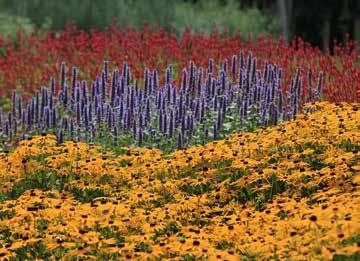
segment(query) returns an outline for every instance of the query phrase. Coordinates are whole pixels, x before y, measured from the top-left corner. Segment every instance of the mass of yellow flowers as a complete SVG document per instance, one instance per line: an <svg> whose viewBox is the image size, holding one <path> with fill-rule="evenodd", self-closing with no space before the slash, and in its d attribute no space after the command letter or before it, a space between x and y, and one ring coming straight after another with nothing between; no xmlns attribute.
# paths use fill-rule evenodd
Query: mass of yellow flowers
<svg viewBox="0 0 360 261"><path fill-rule="evenodd" d="M306 105L307 113L300 115L294 120L269 128L235 134L227 139L176 151L168 155L155 148L120 148L116 151L108 151L101 147L83 143L69 142L57 146L55 136L37 136L21 142L12 152L0 151L0 259L9 260L39 259L86 260L304 260L329 260L344 257L360 258L360 105L356 104L320 102Z"/></svg>

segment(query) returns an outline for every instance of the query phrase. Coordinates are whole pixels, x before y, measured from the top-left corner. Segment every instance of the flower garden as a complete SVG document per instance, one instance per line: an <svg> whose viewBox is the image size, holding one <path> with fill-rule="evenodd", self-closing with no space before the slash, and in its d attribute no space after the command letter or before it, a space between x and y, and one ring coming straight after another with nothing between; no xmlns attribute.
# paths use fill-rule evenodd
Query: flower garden
<svg viewBox="0 0 360 261"><path fill-rule="evenodd" d="M180 37L160 29L109 28L105 31L86 33L69 24L67 30L43 34L20 35L17 44L0 39L0 92L2 96L0 115L0 257L5 260L314 260L359 260L360 256L360 77L359 54L354 43L349 40L325 53L296 38L291 44L268 37L245 41L239 36L214 31L211 36L186 30Z"/></svg>

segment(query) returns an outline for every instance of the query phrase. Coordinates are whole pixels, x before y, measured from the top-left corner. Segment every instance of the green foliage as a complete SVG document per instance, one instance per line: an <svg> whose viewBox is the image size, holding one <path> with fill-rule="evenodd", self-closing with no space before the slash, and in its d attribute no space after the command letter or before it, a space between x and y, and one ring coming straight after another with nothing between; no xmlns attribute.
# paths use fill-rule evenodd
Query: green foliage
<svg viewBox="0 0 360 261"><path fill-rule="evenodd" d="M210 183L203 183L194 185L186 184L181 185L179 189L183 192L189 195L194 195L198 196L208 192L214 189L213 185Z"/></svg>
<svg viewBox="0 0 360 261"><path fill-rule="evenodd" d="M49 220L43 219L39 219L38 221L37 219L37 223L36 228L40 231L42 232L47 229L50 222Z"/></svg>
<svg viewBox="0 0 360 261"><path fill-rule="evenodd" d="M234 246L234 244L235 243L226 241L222 240L224 241L219 241L216 245L216 249L223 250L230 248L233 248Z"/></svg>
<svg viewBox="0 0 360 261"><path fill-rule="evenodd" d="M25 245L15 250L15 256L10 259L11 260L30 260L39 259L48 260L52 256L51 252L47 247L45 243L41 242L37 242L37 243Z"/></svg>
<svg viewBox="0 0 360 261"><path fill-rule="evenodd" d="M214 23L220 31L227 29L231 32L239 30L244 38L247 39L249 32L256 36L259 34L267 34L271 32L275 34L279 33L279 20L273 17L269 17L264 14L257 8L252 8L241 10L238 3L233 0L227 1L225 5L220 1L216 0L201 0L195 5L188 2L178 3L175 8L175 18L173 23L174 27L181 31L183 31L185 27L189 25L193 30L200 31L207 33L211 32ZM188 24L190 20L192 24Z"/></svg>
<svg viewBox="0 0 360 261"><path fill-rule="evenodd" d="M165 228L159 230L155 230L155 233L153 237L151 238L155 241L157 241L158 237L169 236L173 234L175 234L181 231L181 227L175 222L170 222L172 223L167 224Z"/></svg>
<svg viewBox="0 0 360 261"><path fill-rule="evenodd" d="M104 190L99 188L94 189L90 188L86 188L82 189L77 187L74 187L69 191L73 194L74 198L82 203L88 203L92 202L95 198L107 196Z"/></svg>
<svg viewBox="0 0 360 261"><path fill-rule="evenodd" d="M0 37L5 38L14 39L16 38L17 30L21 29L23 32L28 33L32 32L34 28L34 25L29 18L25 17L18 16L1 13L0 14Z"/></svg>
<svg viewBox="0 0 360 261"><path fill-rule="evenodd" d="M355 152L360 150L360 144L355 144L348 140L346 140L342 141L339 145L338 144L339 148L343 149L347 152Z"/></svg>
<svg viewBox="0 0 360 261"><path fill-rule="evenodd" d="M183 254L181 257L183 258L180 260L185 261L194 261L196 260L196 256L189 254Z"/></svg>
<svg viewBox="0 0 360 261"><path fill-rule="evenodd" d="M355 261L360 260L360 252L357 252L351 255L347 255L337 254L333 256L332 261Z"/></svg>
<svg viewBox="0 0 360 261"><path fill-rule="evenodd" d="M135 252L145 252L150 253L152 252L152 248L150 244L146 243L141 241L142 242L137 242L135 246Z"/></svg>
<svg viewBox="0 0 360 261"><path fill-rule="evenodd" d="M0 211L0 220L8 219L12 219L10 218L14 217L15 213L15 210L6 210L4 211Z"/></svg>
<svg viewBox="0 0 360 261"><path fill-rule="evenodd" d="M94 29L103 29L110 25L117 17L117 26L128 25L133 25L139 29L145 22L153 26L161 25L168 31L174 28L182 33L185 27L189 26L197 31L201 31L207 33L211 33L214 23L221 32L226 28L231 32L240 31L245 40L250 32L256 37L259 33L264 34L273 33L278 35L280 26L278 20L263 13L258 8L252 8L241 10L239 5L233 0L227 1L226 4L218 0L201 0L195 3L173 0L159 1L137 0L94 0L90 1L86 0L66 0L60 1L38 0L20 0L16 1L8 0L0 0L0 10L4 10L0 13L0 35L3 34L12 38L16 36L16 31L19 26L26 32L32 32L35 26L44 29L63 29L68 21L74 21L79 28L87 30Z"/></svg>
<svg viewBox="0 0 360 261"><path fill-rule="evenodd" d="M32 174L26 175L24 179L14 184L11 190L6 194L7 198L12 199L16 199L22 195L26 190L35 189L39 189L50 190L55 189L59 191L62 191L67 183L75 179L75 175L70 174L68 175L60 175L54 172L49 172L45 170L41 170Z"/></svg>
<svg viewBox="0 0 360 261"><path fill-rule="evenodd" d="M341 242L341 245L345 246L349 246L355 244L359 246L360 244L360 234L358 234L353 236L352 236L346 239Z"/></svg>
<svg viewBox="0 0 360 261"><path fill-rule="evenodd" d="M124 235L123 237L118 231L113 231L115 230L109 227L103 227L97 226L93 229L96 231L100 233L102 237L103 237L106 239L114 238L117 246L124 243L125 241Z"/></svg>

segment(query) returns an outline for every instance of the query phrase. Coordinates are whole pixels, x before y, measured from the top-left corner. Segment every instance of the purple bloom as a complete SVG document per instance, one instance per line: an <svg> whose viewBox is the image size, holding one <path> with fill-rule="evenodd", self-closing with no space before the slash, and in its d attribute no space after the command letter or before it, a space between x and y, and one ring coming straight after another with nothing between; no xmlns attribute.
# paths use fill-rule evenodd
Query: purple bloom
<svg viewBox="0 0 360 261"><path fill-rule="evenodd" d="M78 68L74 67L72 69L72 100L76 99L75 98L75 90L77 79L77 69Z"/></svg>
<svg viewBox="0 0 360 261"><path fill-rule="evenodd" d="M324 78L323 80L323 73L324 72L320 71L318 79L317 90L317 97L315 98L320 99L320 95L322 90Z"/></svg>
<svg viewBox="0 0 360 261"><path fill-rule="evenodd" d="M211 73L209 74L213 73L214 61L212 58L210 60L209 58L208 69L208 73Z"/></svg>
<svg viewBox="0 0 360 261"><path fill-rule="evenodd" d="M227 71L227 59L224 59L223 64L222 70L223 70L226 75Z"/></svg>
<svg viewBox="0 0 360 261"><path fill-rule="evenodd" d="M235 55L232 56L231 69L232 77L234 78L236 74L237 62L237 56Z"/></svg>
<svg viewBox="0 0 360 261"><path fill-rule="evenodd" d="M245 64L244 59L244 55L243 51L240 52L239 63L239 69L243 69Z"/></svg>
<svg viewBox="0 0 360 261"><path fill-rule="evenodd" d="M66 66L64 62L62 62L61 65L61 80L60 87L63 89L65 85L66 77Z"/></svg>
<svg viewBox="0 0 360 261"><path fill-rule="evenodd" d="M56 95L56 82L54 77L51 77L51 81L50 86L51 90L50 88L52 94L55 95Z"/></svg>
<svg viewBox="0 0 360 261"><path fill-rule="evenodd" d="M12 94L12 116L13 114L16 119L16 103L17 99L16 90L14 90Z"/></svg>
<svg viewBox="0 0 360 261"><path fill-rule="evenodd" d="M44 110L45 126L43 126L47 129L51 128L50 127L50 110L48 106L47 105L44 109Z"/></svg>
<svg viewBox="0 0 360 261"><path fill-rule="evenodd" d="M186 69L183 69L182 74L182 82L181 87L182 93L184 93L187 87L187 73Z"/></svg>

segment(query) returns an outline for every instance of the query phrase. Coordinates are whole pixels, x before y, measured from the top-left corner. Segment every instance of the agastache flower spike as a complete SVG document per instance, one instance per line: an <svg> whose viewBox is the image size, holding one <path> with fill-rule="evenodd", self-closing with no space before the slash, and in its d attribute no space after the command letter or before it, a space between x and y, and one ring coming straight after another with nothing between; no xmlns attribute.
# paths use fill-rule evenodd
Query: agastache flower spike
<svg viewBox="0 0 360 261"><path fill-rule="evenodd" d="M81 110L80 103L77 102L76 105L76 114L77 124L80 125L81 125Z"/></svg>
<svg viewBox="0 0 360 261"><path fill-rule="evenodd" d="M66 66L64 62L62 62L61 65L61 80L60 85L61 89L63 89L65 84L66 78Z"/></svg>
<svg viewBox="0 0 360 261"><path fill-rule="evenodd" d="M222 70L220 73L221 81L221 88L223 92L225 91L226 87L226 71Z"/></svg>
<svg viewBox="0 0 360 261"><path fill-rule="evenodd" d="M67 85L64 85L63 94L63 104L66 109L68 102L68 89Z"/></svg>
<svg viewBox="0 0 360 261"><path fill-rule="evenodd" d="M94 82L92 82L91 89L91 100L94 101L96 96L96 83Z"/></svg>
<svg viewBox="0 0 360 261"><path fill-rule="evenodd" d="M15 136L16 136L18 128L17 127L17 122L15 119L13 126L13 132Z"/></svg>
<svg viewBox="0 0 360 261"><path fill-rule="evenodd" d="M23 111L21 119L21 124L23 128L26 128L26 116L25 109L23 109ZM28 126L30 126L29 124Z"/></svg>
<svg viewBox="0 0 360 261"><path fill-rule="evenodd" d="M8 113L8 117L9 129L13 128L12 127L13 116L12 112L10 112Z"/></svg>
<svg viewBox="0 0 360 261"><path fill-rule="evenodd" d="M109 61L104 61L104 66L105 78L107 79L109 72Z"/></svg>
<svg viewBox="0 0 360 261"><path fill-rule="evenodd" d="M170 73L170 69L169 66L166 70L165 80L165 84L168 85L169 85L171 80L169 79L171 78Z"/></svg>
<svg viewBox="0 0 360 261"><path fill-rule="evenodd" d="M131 72L130 67L127 67L127 71L126 78L125 80L127 85L130 85L131 79Z"/></svg>
<svg viewBox="0 0 360 261"><path fill-rule="evenodd" d="M245 64L244 61L244 54L242 50L240 53L239 61L239 65L240 69L243 69Z"/></svg>
<svg viewBox="0 0 360 261"><path fill-rule="evenodd" d="M223 68L222 68L226 75L227 71L227 59L224 59L223 64Z"/></svg>
<svg viewBox="0 0 360 261"><path fill-rule="evenodd" d="M137 124L135 119L133 122L133 136L136 137L137 131Z"/></svg>
<svg viewBox="0 0 360 261"><path fill-rule="evenodd" d="M210 58L208 64L208 73L213 73L214 61L212 58Z"/></svg>
<svg viewBox="0 0 360 261"><path fill-rule="evenodd" d="M57 108L54 108L52 111L52 124L51 122L52 128L56 128L57 126Z"/></svg>
<svg viewBox="0 0 360 261"><path fill-rule="evenodd" d="M89 117L88 113L88 110L89 106L87 105L85 105L84 121L84 122L86 130L87 129L89 124L89 122L88 115Z"/></svg>
<svg viewBox="0 0 360 261"><path fill-rule="evenodd" d="M72 69L72 100L75 100L75 90L77 79L77 69L78 68L74 67Z"/></svg>
<svg viewBox="0 0 360 261"><path fill-rule="evenodd" d="M102 101L105 102L106 92L106 80L105 73L106 72L102 71L101 76L101 86L102 94L101 92L102 96Z"/></svg>
<svg viewBox="0 0 360 261"><path fill-rule="evenodd" d="M128 66L126 62L124 63L123 64L122 72L123 76L122 74L124 80L126 77L127 72L127 68Z"/></svg>
<svg viewBox="0 0 360 261"><path fill-rule="evenodd" d="M149 95L148 94L149 84L149 70L147 69L145 69L144 76L144 88L145 96Z"/></svg>
<svg viewBox="0 0 360 261"><path fill-rule="evenodd" d="M169 126L168 137L171 138L173 137L174 131L174 113L172 109L170 112Z"/></svg>
<svg viewBox="0 0 360 261"><path fill-rule="evenodd" d="M189 84L189 89L192 90L193 90L195 83L195 67L193 61L190 61L190 69Z"/></svg>
<svg viewBox="0 0 360 261"><path fill-rule="evenodd" d="M232 57L231 69L232 77L235 78L236 73L237 61L237 57L238 56L234 55Z"/></svg>
<svg viewBox="0 0 360 261"><path fill-rule="evenodd" d="M324 72L320 71L318 79L317 90L317 95L316 93L317 97L315 98L320 99L320 95L322 90L323 84L323 73Z"/></svg>
<svg viewBox="0 0 360 261"><path fill-rule="evenodd" d="M10 133L9 132L10 126L9 128L9 123L7 120L5 123L4 131L4 135L7 137L11 136L9 135Z"/></svg>
<svg viewBox="0 0 360 261"><path fill-rule="evenodd" d="M16 103L17 99L16 90L14 90L12 94L12 113L16 119Z"/></svg>
<svg viewBox="0 0 360 261"><path fill-rule="evenodd" d="M86 105L87 103L88 98L87 87L87 82L84 80L83 80L81 85L82 87L82 98L85 102Z"/></svg>
<svg viewBox="0 0 360 261"><path fill-rule="evenodd" d="M75 91L75 102L78 103L80 102L80 88L78 84L76 84Z"/></svg>
<svg viewBox="0 0 360 261"><path fill-rule="evenodd" d="M29 104L27 105L27 109L28 110L24 110L26 109L22 110L22 113L26 113L26 111L27 111L27 123L26 123L28 128L30 128L30 127L32 123L32 119L31 108L31 104Z"/></svg>
<svg viewBox="0 0 360 261"><path fill-rule="evenodd" d="M44 109L44 110L45 126L43 126L47 129L51 128L50 127L50 110L48 106L47 105Z"/></svg>
<svg viewBox="0 0 360 261"><path fill-rule="evenodd" d="M158 84L159 86L158 79L158 73L156 69L154 69L153 74L153 89L156 90L158 89Z"/></svg>
<svg viewBox="0 0 360 261"><path fill-rule="evenodd" d="M55 96L56 94L56 84L55 77L51 77L51 81L50 79L51 83L50 84L51 88L50 86L51 90L50 88L52 94Z"/></svg>
<svg viewBox="0 0 360 261"><path fill-rule="evenodd" d="M187 86L187 72L185 68L182 72L182 83L181 87L182 88L181 90L183 94L186 90Z"/></svg>
<svg viewBox="0 0 360 261"><path fill-rule="evenodd" d="M18 117L20 120L22 116L21 112L22 114L22 100L21 95L18 99L18 105L17 103L18 107Z"/></svg>
<svg viewBox="0 0 360 261"><path fill-rule="evenodd" d="M200 95L201 89L202 80L203 74L203 68L200 67L198 70L198 74L197 89L197 95Z"/></svg>

